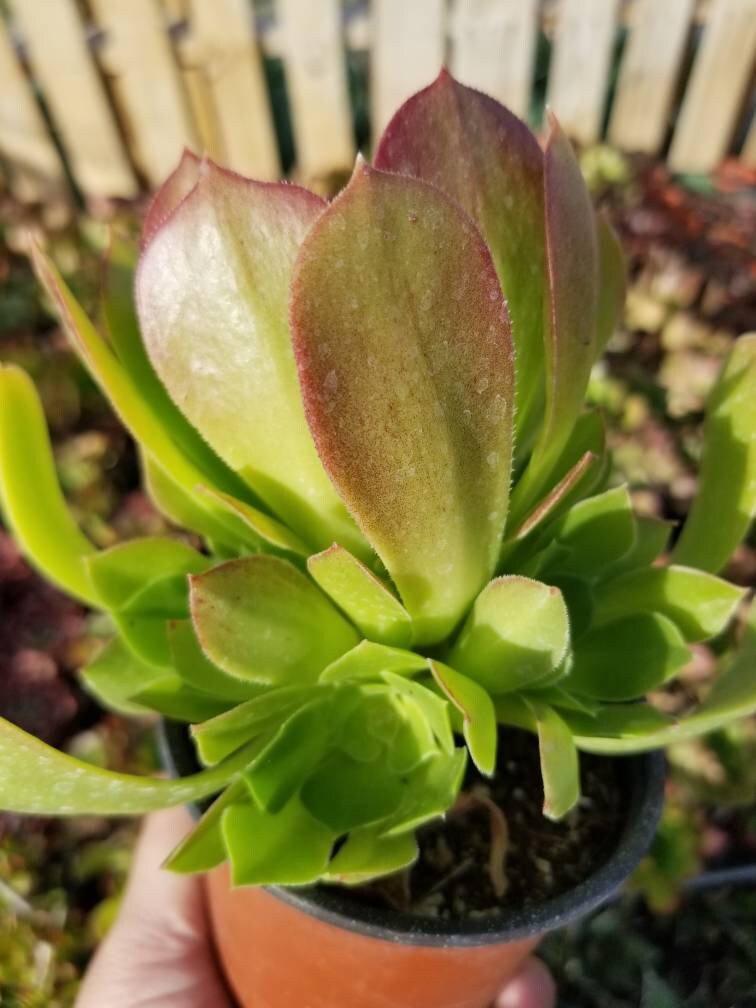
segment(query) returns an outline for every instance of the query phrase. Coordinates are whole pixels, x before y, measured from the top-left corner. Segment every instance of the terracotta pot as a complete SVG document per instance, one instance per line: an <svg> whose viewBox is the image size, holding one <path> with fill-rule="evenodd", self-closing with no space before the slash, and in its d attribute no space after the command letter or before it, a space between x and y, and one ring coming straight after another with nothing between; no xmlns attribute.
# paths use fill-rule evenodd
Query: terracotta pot
<svg viewBox="0 0 756 1008"><path fill-rule="evenodd" d="M231 889L226 865L208 874L207 889L218 953L241 1008L488 1008L499 989L546 932L560 927L606 901L630 875L650 845L662 807L665 772L663 755L652 753L618 760L627 817L615 850L595 873L575 888L551 900L494 917L461 922L421 919L364 904L347 889L322 886L292 889L243 887ZM185 728L168 723L162 732L167 767L173 772L188 773L197 766Z"/></svg>

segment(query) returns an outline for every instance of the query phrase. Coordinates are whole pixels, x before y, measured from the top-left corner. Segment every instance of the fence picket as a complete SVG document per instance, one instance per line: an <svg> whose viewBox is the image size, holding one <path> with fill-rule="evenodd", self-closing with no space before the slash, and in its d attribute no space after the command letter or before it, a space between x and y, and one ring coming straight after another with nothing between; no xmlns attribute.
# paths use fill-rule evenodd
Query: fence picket
<svg viewBox="0 0 756 1008"><path fill-rule="evenodd" d="M12 0L11 10L26 43L29 62L54 120L67 154L73 175L85 195L92 197L131 197L137 193L137 185L124 151L107 97L88 50L84 29L73 0L47 0L45 4L20 0Z"/></svg>
<svg viewBox="0 0 756 1008"><path fill-rule="evenodd" d="M682 106L669 155L670 166L675 172L706 172L713 168L726 153L751 73L756 49L756 0L713 0L707 23Z"/></svg>
<svg viewBox="0 0 756 1008"><path fill-rule="evenodd" d="M107 33L100 60L113 79L113 89L126 125L135 161L152 186L160 184L175 166L184 147L196 147L196 136L186 105L161 10L153 0L92 0L92 7L99 25Z"/></svg>
<svg viewBox="0 0 756 1008"><path fill-rule="evenodd" d="M633 18L629 40L623 58L616 95L612 111L609 134L613 143L626 150L656 153L662 145L668 126L668 118L691 24L695 0L667 0L663 5L656 0L637 0L631 11Z"/></svg>
<svg viewBox="0 0 756 1008"><path fill-rule="evenodd" d="M6 163L9 185L14 195L22 202L52 201L64 198L66 187L62 163L51 139L43 116L31 92L30 85L17 59L12 40L4 21L0 17L0 155Z"/></svg>
<svg viewBox="0 0 756 1008"><path fill-rule="evenodd" d="M179 44L179 56L203 146L209 154L235 171L263 180L277 179L280 174L280 165L268 93L255 31L253 12L247 0L185 0L184 7L189 19L188 33Z"/></svg>
<svg viewBox="0 0 756 1008"><path fill-rule="evenodd" d="M371 83L371 121L374 140L378 137L398 106L413 92L432 82L443 64L445 56L445 0L373 0Z"/></svg>
<svg viewBox="0 0 756 1008"><path fill-rule="evenodd" d="M575 139L582 143L591 143L600 136L606 98L608 74L614 45L619 0L562 0L558 7L552 60L548 84L548 101L556 113L563 128Z"/></svg>
<svg viewBox="0 0 756 1008"><path fill-rule="evenodd" d="M355 154L351 111L348 93L340 0L322 0L318 5L306 0L279 0L278 9L283 21L283 38L286 73L295 137L298 175L306 182L324 182L334 173L350 170Z"/></svg>
<svg viewBox="0 0 756 1008"><path fill-rule="evenodd" d="M530 107L536 39L539 27L539 0L457 0L452 14L451 33L453 41L452 68L455 75L463 82L495 97L521 117L527 117Z"/></svg>

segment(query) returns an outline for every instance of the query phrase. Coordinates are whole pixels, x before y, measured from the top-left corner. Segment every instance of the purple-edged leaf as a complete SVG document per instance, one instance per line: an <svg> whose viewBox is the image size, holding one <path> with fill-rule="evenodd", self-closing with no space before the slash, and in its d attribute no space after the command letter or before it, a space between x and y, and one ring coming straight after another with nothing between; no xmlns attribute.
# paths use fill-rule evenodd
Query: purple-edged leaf
<svg viewBox="0 0 756 1008"><path fill-rule="evenodd" d="M153 366L181 411L227 464L243 476L268 505L314 545L323 548L336 538L353 542L358 537L320 464L304 417L287 321L289 286L294 260L303 237L325 207L319 197L294 185L256 183L205 162L195 187L153 237L142 255L137 276L137 304L143 336Z"/></svg>
<svg viewBox="0 0 756 1008"><path fill-rule="evenodd" d="M368 639L378 643L399 647L408 647L412 639L412 625L409 615L397 598L386 585L361 562L341 546L335 544L327 550L309 558L307 564L310 573L314 579Z"/></svg>
<svg viewBox="0 0 756 1008"><path fill-rule="evenodd" d="M627 266L624 254L618 238L605 213L601 212L596 217L597 244L599 264L599 286L597 312L597 326L596 357L603 353L620 320L625 301L627 281Z"/></svg>
<svg viewBox="0 0 756 1008"><path fill-rule="evenodd" d="M258 682L280 685L313 683L324 667L354 647L360 641L357 633L313 582L288 562L274 557L259 555L229 561L191 579L190 593L192 618L200 643L211 661L231 675Z"/></svg>
<svg viewBox="0 0 756 1008"><path fill-rule="evenodd" d="M545 262L543 155L534 136L526 125L495 100L458 82L444 69L433 84L408 99L390 121L378 145L374 161L378 169L423 179L447 193L476 221L488 245L508 303L517 355L517 430L521 433L533 419L533 410L540 407L543 397L543 346Z"/></svg>
<svg viewBox="0 0 756 1008"><path fill-rule="evenodd" d="M704 430L704 446L698 491L680 537L673 552L673 562L715 573L722 569L747 532L756 512L756 360L756 332L739 337L735 344L710 395Z"/></svg>
<svg viewBox="0 0 756 1008"><path fill-rule="evenodd" d="M512 448L513 354L506 307L489 253L470 220L440 192L414 179L387 174L359 165L347 189L318 220L302 246L293 287L291 316L296 353L307 416L322 460L340 494L389 571L414 622L417 642L433 642L447 635L493 570L506 513Z"/></svg>
<svg viewBox="0 0 756 1008"><path fill-rule="evenodd" d="M545 496L516 530L513 535L515 539L521 539L528 535L545 522L553 517L574 499L575 493L590 475L590 470L594 469L600 462L599 458L591 452L586 452L568 472Z"/></svg>
<svg viewBox="0 0 756 1008"><path fill-rule="evenodd" d="M198 181L202 162L197 156L185 148L177 167L158 190L150 202L144 219L141 240L142 247L148 245L154 235L192 190Z"/></svg>
<svg viewBox="0 0 756 1008"><path fill-rule="evenodd" d="M437 661L429 660L429 665L434 679L444 694L463 716L463 733L469 749L470 755L478 769L486 775L493 775L496 765L497 736L496 719L493 701L485 689L472 679Z"/></svg>
<svg viewBox="0 0 756 1008"><path fill-rule="evenodd" d="M525 478L529 486L536 483L557 459L568 440L582 405L591 369L596 355L598 304L598 254L594 211L572 147L552 114L544 155L545 165L544 180L548 289L545 350L546 354L546 391L544 419Z"/></svg>

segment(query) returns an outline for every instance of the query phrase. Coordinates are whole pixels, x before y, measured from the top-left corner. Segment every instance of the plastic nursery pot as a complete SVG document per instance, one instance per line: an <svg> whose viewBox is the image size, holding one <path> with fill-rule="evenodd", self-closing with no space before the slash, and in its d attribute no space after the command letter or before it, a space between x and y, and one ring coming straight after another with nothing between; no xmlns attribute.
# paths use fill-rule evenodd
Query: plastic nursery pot
<svg viewBox="0 0 756 1008"><path fill-rule="evenodd" d="M491 917L456 922L415 917L364 903L347 888L316 886L304 888L256 887L231 888L225 864L207 875L207 890L217 949L228 980L242 1008L409 1008L486 1008L544 934L588 913L611 897L633 871L650 846L662 809L666 762L660 752L618 759L619 785L623 791L626 818L614 851L595 873L569 891L553 899ZM184 726L165 723L162 738L166 765L171 772L185 774L196 769L195 757Z"/></svg>

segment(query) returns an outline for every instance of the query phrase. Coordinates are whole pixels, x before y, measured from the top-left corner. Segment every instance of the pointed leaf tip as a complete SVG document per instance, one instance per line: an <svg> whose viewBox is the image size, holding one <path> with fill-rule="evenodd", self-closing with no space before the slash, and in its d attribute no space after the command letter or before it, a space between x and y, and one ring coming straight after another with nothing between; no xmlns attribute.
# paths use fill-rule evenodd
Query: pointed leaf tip
<svg viewBox="0 0 756 1008"><path fill-rule="evenodd" d="M202 160L185 147L177 166L154 195L147 209L142 227L141 244L142 250L148 245L154 235L167 220L183 200L187 197L199 180Z"/></svg>

